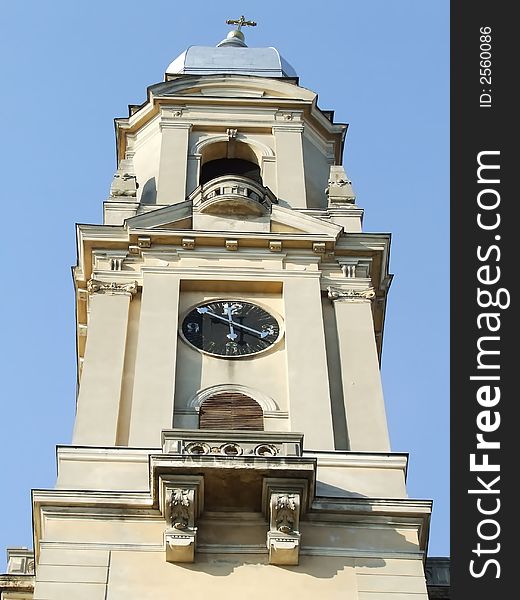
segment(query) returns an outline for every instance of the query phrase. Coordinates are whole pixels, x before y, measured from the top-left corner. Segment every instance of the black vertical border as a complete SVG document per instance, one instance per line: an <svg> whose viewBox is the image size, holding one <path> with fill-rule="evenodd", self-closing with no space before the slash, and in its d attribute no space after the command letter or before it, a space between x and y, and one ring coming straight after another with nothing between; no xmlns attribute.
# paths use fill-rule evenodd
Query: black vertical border
<svg viewBox="0 0 520 600"><path fill-rule="evenodd" d="M519 217L514 207L520 206L520 190L513 190L513 183L520 179L520 152L517 148L520 128L513 110L520 52L518 46L519 32L512 14L514 5L501 1L452 0L451 7L451 380L451 531L452 599L471 600L508 598L516 595L513 578L514 544L517 520L511 511L515 505L513 485L520 478L514 465L520 454L516 440L520 440L520 429L514 420L519 397L514 372L520 373L515 330L520 332L519 319L515 315L516 299L512 290L518 273L516 241L520 242ZM481 335L499 335L500 341L488 342L501 352L492 358L500 362L499 383L501 396L499 404L488 410L500 412L500 427L485 437L500 442L500 449L488 450L489 462L500 465L500 472L470 472L470 455L476 452L480 463L483 451L476 450L479 412L485 410L476 400L477 389L486 382L471 381L470 376L492 373L477 369L477 342ZM483 185L477 182L478 154L484 151L500 151L500 155L486 161L500 163L500 184L490 184L500 195L500 204L495 212L500 214L500 226L491 232L479 228L477 196ZM480 308L477 301L477 287L486 288L477 279L478 268L486 264L490 265L492 276L500 269L500 282L486 287L494 294L502 287L512 294L509 308ZM480 79L481 28L491 27L491 86ZM500 528L500 535L494 540L479 539L478 523L487 518L496 520ZM477 325L478 314L487 312L499 313L500 330L491 334ZM481 488L477 476L488 482L500 475L500 482L492 487L501 493L469 494L468 490ZM500 499L500 510L494 515L483 515L476 505L480 496L482 508L491 510L497 506L496 499ZM481 256L495 243L500 251L491 251L488 261L479 260L476 249L481 246ZM480 95L491 89L491 106L480 106ZM481 533L492 537L497 527L489 523L481 526ZM470 560L475 560L473 569L480 577L471 576ZM492 218L493 211L482 216ZM497 563L484 564L494 558ZM476 552L480 543L480 557Z"/></svg>

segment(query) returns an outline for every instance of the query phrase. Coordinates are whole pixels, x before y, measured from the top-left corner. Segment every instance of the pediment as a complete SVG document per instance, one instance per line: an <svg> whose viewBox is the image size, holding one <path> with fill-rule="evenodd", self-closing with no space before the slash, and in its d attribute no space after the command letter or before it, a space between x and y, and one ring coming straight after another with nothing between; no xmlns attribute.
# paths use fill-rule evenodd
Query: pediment
<svg viewBox="0 0 520 600"><path fill-rule="evenodd" d="M182 75L174 78L169 81L153 85L149 89L154 97L185 96L210 96L257 97L273 97L298 99L313 101L316 97L315 93L305 88L300 87L291 82L277 79L246 75Z"/></svg>
<svg viewBox="0 0 520 600"><path fill-rule="evenodd" d="M289 208L285 208L277 205L273 205L271 216L271 231L274 233L296 233L322 235L328 235L334 238L338 237L342 231L342 227L324 220Z"/></svg>
<svg viewBox="0 0 520 600"><path fill-rule="evenodd" d="M267 219L261 229L273 233L300 234L326 236L336 239L342 231L342 227L319 218L288 208L272 205L270 215L266 214L263 218L253 215L222 214L215 217L215 223L204 223L203 230L224 231L230 230L254 233L259 230L257 221ZM126 219L125 223L128 228L135 229L172 229L187 230L193 228L193 205L190 200L180 203L164 207ZM251 221L251 229L248 228L248 221Z"/></svg>
<svg viewBox="0 0 520 600"><path fill-rule="evenodd" d="M126 219L125 223L129 228L144 229L190 229L192 217L192 201L183 202L163 207Z"/></svg>

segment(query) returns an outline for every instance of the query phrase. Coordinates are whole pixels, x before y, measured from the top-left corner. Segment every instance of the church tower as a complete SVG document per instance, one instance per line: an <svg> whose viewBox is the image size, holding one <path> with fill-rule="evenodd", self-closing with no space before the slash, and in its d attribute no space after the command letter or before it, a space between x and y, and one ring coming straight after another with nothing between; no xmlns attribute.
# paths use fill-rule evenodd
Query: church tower
<svg viewBox="0 0 520 600"><path fill-rule="evenodd" d="M33 491L35 576L11 567L11 582L21 578L26 586L3 587L3 599L64 600L156 600L180 595L219 600L285 598L375 600L427 599L424 569L431 503L406 497L407 454L390 452L380 372L382 335L389 285L389 235L362 232L362 212L341 162L347 124L335 123L333 112L318 108L316 93L300 86L296 72L275 48L248 48L242 27L255 24L243 18L217 47L191 46L168 66L164 81L148 87L146 100L115 121L118 166L103 211L103 225L77 225L77 263L73 270L76 295L78 380L77 408L72 445L57 447L58 474L55 489ZM31 558L12 556L14 565Z"/></svg>

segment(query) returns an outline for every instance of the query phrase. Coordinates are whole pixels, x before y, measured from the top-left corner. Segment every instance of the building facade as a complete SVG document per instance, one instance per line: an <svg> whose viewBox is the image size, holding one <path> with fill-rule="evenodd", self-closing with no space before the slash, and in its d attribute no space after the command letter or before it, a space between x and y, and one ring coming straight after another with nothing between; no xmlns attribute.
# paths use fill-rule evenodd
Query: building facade
<svg viewBox="0 0 520 600"><path fill-rule="evenodd" d="M78 380L77 410L72 445L57 447L58 476L54 490L33 490L34 551L11 550L9 573L0 580L1 599L70 600L158 599L181 593L196 598L263 598L270 594L302 598L348 598L359 600L427 598L424 564L432 502L408 498L406 490L407 455L390 451L380 372L381 346L389 285L389 235L364 232L352 185L341 163L347 125L334 122L333 112L319 109L315 93L300 86L296 72L274 48L247 48L241 21L217 47L191 46L168 66L164 81L148 88L147 100L116 121L117 170L104 209L103 225L77 225L78 262L74 269L76 297Z"/></svg>

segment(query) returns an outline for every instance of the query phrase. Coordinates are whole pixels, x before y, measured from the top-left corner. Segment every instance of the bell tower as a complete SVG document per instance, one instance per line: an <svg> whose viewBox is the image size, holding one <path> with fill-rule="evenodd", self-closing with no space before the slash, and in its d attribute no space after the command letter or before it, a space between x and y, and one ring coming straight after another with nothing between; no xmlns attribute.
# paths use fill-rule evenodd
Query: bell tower
<svg viewBox="0 0 520 600"><path fill-rule="evenodd" d="M78 396L72 445L57 447L58 476L55 489L33 492L36 575L34 589L25 596L34 600L166 598L177 592L196 598L260 598L279 593L301 598L427 598L424 568L431 502L406 497L407 455L390 451L380 372L383 327L389 283L389 235L362 231L363 214L341 160L348 125L334 122L334 112L318 107L316 93L300 86L296 72L275 48L248 48L242 27L257 25L243 17L227 22L236 26L217 47L191 46L167 67L164 81L148 87L146 100L115 121L118 167L103 208L103 225L77 225L78 262L74 269L77 310Z"/></svg>

